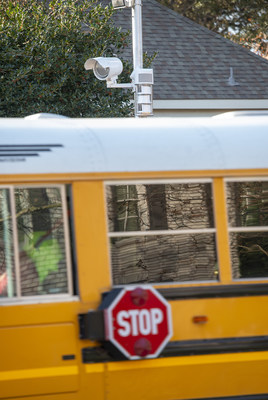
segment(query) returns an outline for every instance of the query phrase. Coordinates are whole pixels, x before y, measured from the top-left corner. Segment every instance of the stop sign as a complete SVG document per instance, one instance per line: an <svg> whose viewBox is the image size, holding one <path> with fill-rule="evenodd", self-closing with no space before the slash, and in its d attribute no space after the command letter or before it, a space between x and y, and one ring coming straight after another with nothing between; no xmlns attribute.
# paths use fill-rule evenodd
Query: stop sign
<svg viewBox="0 0 268 400"><path fill-rule="evenodd" d="M170 305L155 289L149 286L144 286L140 287L125 287L104 311L105 319L106 338L129 359L152 358L157 357L172 335L172 325Z"/></svg>

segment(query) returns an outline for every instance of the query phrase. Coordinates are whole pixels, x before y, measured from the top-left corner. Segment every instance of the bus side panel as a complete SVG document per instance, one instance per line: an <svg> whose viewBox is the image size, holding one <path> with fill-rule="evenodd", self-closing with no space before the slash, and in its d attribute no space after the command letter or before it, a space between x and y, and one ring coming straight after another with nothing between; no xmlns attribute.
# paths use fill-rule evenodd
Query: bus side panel
<svg viewBox="0 0 268 400"><path fill-rule="evenodd" d="M2 328L0 331L0 342L5 345L1 347L2 370L4 368L0 375L1 385L0 398L2 398L60 392L70 392L78 390L78 369L76 357L75 332L73 324L67 324L27 326L9 328ZM65 361L64 358L71 358Z"/></svg>
<svg viewBox="0 0 268 400"><path fill-rule="evenodd" d="M204 299L195 299L171 301L173 324L173 341L184 341L210 339L223 339L230 338L238 340L249 337L257 337L266 336L268 331L268 327L264 312L268 307L268 296L247 296L243 297L220 298ZM194 323L194 318L202 316L208 319L203 323Z"/></svg>
<svg viewBox="0 0 268 400"><path fill-rule="evenodd" d="M74 311L77 307L77 303L46 304L17 306L1 306L0 339L1 346L0 355L0 398L40 395L43 394L77 392L79 388L79 371L78 367L79 357L77 342L77 329Z"/></svg>
<svg viewBox="0 0 268 400"><path fill-rule="evenodd" d="M104 192L102 180L94 182L74 182L72 187L73 189L73 201L75 228L76 249L78 268L79 294L81 303L93 305L99 303L101 294L111 288L111 280L109 267L108 244L106 222Z"/></svg>
<svg viewBox="0 0 268 400"><path fill-rule="evenodd" d="M107 400L117 400L124 399L133 400L140 399L144 400L183 399L214 398L224 396L238 396L250 394L260 394L268 392L267 374L268 362L268 352L260 352L258 353L249 353L227 354L204 356L179 357L154 360L140 361L120 363L112 363L108 364L107 375Z"/></svg>

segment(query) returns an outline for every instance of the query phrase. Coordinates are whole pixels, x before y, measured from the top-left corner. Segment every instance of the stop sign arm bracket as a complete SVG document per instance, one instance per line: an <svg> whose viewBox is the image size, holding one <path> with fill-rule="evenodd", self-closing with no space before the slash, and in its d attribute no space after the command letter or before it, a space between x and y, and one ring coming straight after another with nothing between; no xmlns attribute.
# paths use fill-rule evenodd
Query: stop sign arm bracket
<svg viewBox="0 0 268 400"><path fill-rule="evenodd" d="M122 288L116 288L108 292L104 292L102 295L102 300L98 310L91 310L87 312L89 313L83 314L79 314L78 318L79 324L79 335L80 339L88 339L94 341L104 342L106 339L105 330L104 311L118 295L122 290Z"/></svg>
<svg viewBox="0 0 268 400"><path fill-rule="evenodd" d="M89 313L83 314L79 314L78 318L79 324L79 333L80 339L88 339L92 341L99 341L101 342L105 340L105 336L104 315L104 311L102 310L96 310L92 311L87 312Z"/></svg>

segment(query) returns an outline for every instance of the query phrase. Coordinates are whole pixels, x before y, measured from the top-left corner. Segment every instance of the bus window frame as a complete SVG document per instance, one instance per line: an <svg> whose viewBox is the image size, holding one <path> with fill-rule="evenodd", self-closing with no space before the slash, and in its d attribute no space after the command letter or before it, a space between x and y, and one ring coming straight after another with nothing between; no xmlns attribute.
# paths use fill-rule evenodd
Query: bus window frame
<svg viewBox="0 0 268 400"><path fill-rule="evenodd" d="M230 182L253 182L262 181L268 182L268 177L262 176L250 176L248 177L245 176L241 177L224 177L225 196L225 200L227 216L227 223L229 247L229 253L231 265L232 270L231 252L230 239L230 233L241 232L268 232L268 226L240 227L231 227L229 223L228 209L227 198L227 184ZM268 281L268 277L243 278L233 278L232 276L232 281L236 283L240 283L247 282L245 283L254 282L252 283L259 282L264 282Z"/></svg>
<svg viewBox="0 0 268 400"><path fill-rule="evenodd" d="M215 235L215 253L218 266L219 278L214 280L197 280L183 281L159 282L149 283L156 287L174 286L183 286L214 285L218 286L218 285L222 284L221 279L221 273L219 253L217 239L217 228L215 211L214 188L214 179L211 177L201 177L199 178L193 178L149 179L105 180L103 181L104 187L105 204L106 226L106 232L108 240L109 267L110 273L110 279L112 287L116 288L123 287L130 284L114 284L113 281L112 267L111 252L110 238L115 237L119 237L165 235L178 235L194 233L207 233ZM214 221L214 227L212 228L181 230L167 230L145 231L112 232L109 232L108 212L107 201L107 193L106 186L125 185L132 185L177 184L190 184L192 183L211 183L212 199L212 209Z"/></svg>
<svg viewBox="0 0 268 400"><path fill-rule="evenodd" d="M72 259L71 254L70 231L67 204L67 195L66 184L50 184L44 183L42 184L13 184L11 185L1 184L0 189L8 189L10 194L10 209L12 224L12 236L14 252L14 262L16 290L16 294L12 297L6 297L0 298L0 304L30 304L46 302L65 301L70 301L77 297L74 295L73 284L73 280ZM33 296L22 296L21 292L20 277L20 262L19 257L18 234L16 219L16 214L15 195L14 190L17 188L22 189L41 188L45 189L52 188L59 189L61 197L63 222L64 242L64 247L66 263L67 291L66 293L37 295Z"/></svg>

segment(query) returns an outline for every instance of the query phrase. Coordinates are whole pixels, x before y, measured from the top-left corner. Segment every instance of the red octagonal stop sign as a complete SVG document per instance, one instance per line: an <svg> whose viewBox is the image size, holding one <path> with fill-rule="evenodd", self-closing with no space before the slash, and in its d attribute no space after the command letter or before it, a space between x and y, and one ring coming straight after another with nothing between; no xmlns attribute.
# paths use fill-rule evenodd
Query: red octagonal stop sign
<svg viewBox="0 0 268 400"><path fill-rule="evenodd" d="M172 336L172 325L170 305L155 289L149 286L143 286L141 287L127 287L122 290L105 311L105 319L106 339L113 343L128 359L153 358L157 356Z"/></svg>

